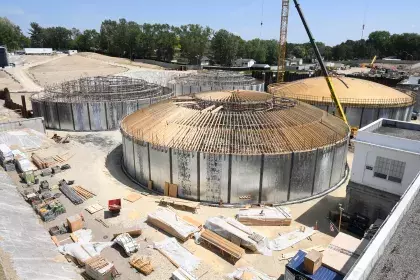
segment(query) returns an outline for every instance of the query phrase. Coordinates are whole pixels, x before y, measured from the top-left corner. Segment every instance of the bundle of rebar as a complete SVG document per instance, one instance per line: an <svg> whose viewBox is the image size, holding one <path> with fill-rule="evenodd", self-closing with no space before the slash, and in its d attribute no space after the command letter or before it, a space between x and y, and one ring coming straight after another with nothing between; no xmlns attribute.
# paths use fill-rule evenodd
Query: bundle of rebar
<svg viewBox="0 0 420 280"><path fill-rule="evenodd" d="M71 188L69 187L65 181L66 180L63 180L59 182L60 186L59 188L62 193L74 204L77 205L83 203L83 199Z"/></svg>

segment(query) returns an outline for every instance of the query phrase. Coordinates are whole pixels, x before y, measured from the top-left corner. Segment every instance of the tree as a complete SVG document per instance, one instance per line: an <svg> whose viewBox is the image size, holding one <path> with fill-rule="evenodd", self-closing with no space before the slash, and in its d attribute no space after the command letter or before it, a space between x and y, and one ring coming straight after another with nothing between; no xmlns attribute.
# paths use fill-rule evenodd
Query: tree
<svg viewBox="0 0 420 280"><path fill-rule="evenodd" d="M221 29L215 33L211 41L211 48L213 60L217 63L223 65L227 66L231 66L233 61L237 56L240 40L239 42L239 37L223 29Z"/></svg>
<svg viewBox="0 0 420 280"><path fill-rule="evenodd" d="M35 22L31 22L30 24L31 28L29 30L30 37L31 43L31 47L43 47L44 40L43 29L39 24Z"/></svg>
<svg viewBox="0 0 420 280"><path fill-rule="evenodd" d="M99 47L99 34L96 30L92 29L88 29L83 32L83 34L78 35L76 39L75 40L75 44L74 44L79 51L96 51Z"/></svg>
<svg viewBox="0 0 420 280"><path fill-rule="evenodd" d="M385 56L390 53L388 52L390 44L390 40L391 36L389 32L387 31L377 31L370 33L368 39L369 43L378 51L377 55L381 56Z"/></svg>
<svg viewBox="0 0 420 280"><path fill-rule="evenodd" d="M13 24L11 21L4 17L0 17L0 45L5 45L9 50L13 50L18 49L25 46L27 42L24 35L23 35L19 26Z"/></svg>
<svg viewBox="0 0 420 280"><path fill-rule="evenodd" d="M251 58L258 62L258 63L262 63L266 61L267 52L264 42L259 39L252 39L254 40L247 41L246 44L246 48L247 58Z"/></svg>
<svg viewBox="0 0 420 280"><path fill-rule="evenodd" d="M192 63L198 63L201 58L208 50L209 45L208 44L212 31L209 27L203 27L197 24L190 24L188 25L182 25L178 30L179 41L181 46L181 55L186 58Z"/></svg>
<svg viewBox="0 0 420 280"><path fill-rule="evenodd" d="M270 65L277 65L278 55L278 41L276 40L267 40L266 42L265 40L266 54L266 59L265 63L269 64Z"/></svg>

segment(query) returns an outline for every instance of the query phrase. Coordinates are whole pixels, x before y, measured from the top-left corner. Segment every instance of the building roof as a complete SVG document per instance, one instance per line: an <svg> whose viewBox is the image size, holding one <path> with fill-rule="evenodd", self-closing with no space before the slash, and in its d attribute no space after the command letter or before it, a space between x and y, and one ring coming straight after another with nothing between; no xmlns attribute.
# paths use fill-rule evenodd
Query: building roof
<svg viewBox="0 0 420 280"><path fill-rule="evenodd" d="M420 124L413 123L395 120L385 119L382 118L373 122L370 124L358 130L355 140L357 142L363 142L383 146L389 148L402 150L414 153L420 153Z"/></svg>
<svg viewBox="0 0 420 280"><path fill-rule="evenodd" d="M237 62L247 62L254 61L255 63L255 60L253 59L248 59L241 58L234 60Z"/></svg>
<svg viewBox="0 0 420 280"><path fill-rule="evenodd" d="M349 132L348 126L340 119L327 113L322 110L307 104L287 99L273 98L270 94L253 91L240 90L238 91L228 91L206 92L161 102L133 113L122 120L121 125L122 132L132 136L139 141L144 141L159 146L190 151L244 155L259 154L277 154L310 149L331 145L347 139Z"/></svg>
<svg viewBox="0 0 420 280"><path fill-rule="evenodd" d="M254 64L250 67L253 68L270 68L270 65L266 64Z"/></svg>
<svg viewBox="0 0 420 280"><path fill-rule="evenodd" d="M369 105L378 106L386 104L389 107L402 107L410 105L414 103L414 99L407 94L389 87L373 82L365 80L347 77L333 77L332 80L336 94L340 100L341 104L345 106L353 105L367 106ZM332 103L331 95L324 77L315 77L284 84L273 84L269 86L269 92L281 96L298 99L312 104L317 103Z"/></svg>

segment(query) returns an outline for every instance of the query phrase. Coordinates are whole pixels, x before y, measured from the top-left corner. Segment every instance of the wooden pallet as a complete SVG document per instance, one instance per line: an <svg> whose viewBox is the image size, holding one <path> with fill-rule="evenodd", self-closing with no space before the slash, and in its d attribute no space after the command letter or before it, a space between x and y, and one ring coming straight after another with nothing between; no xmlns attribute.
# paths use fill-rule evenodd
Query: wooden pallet
<svg viewBox="0 0 420 280"><path fill-rule="evenodd" d="M230 258L231 260L235 262L241 258L245 253L244 249L228 240L209 230L204 230L201 234L201 242L205 241L203 242L206 244L211 245L219 249L222 255L227 254Z"/></svg>
<svg viewBox="0 0 420 280"><path fill-rule="evenodd" d="M104 207L99 204L94 204L92 205L91 205L85 208L85 210L91 214L93 214L104 209Z"/></svg>

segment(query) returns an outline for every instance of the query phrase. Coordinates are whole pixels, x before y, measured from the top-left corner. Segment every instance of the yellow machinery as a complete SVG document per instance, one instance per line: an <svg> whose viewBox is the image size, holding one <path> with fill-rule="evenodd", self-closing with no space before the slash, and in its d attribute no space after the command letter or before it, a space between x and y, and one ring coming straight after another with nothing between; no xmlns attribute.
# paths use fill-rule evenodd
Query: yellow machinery
<svg viewBox="0 0 420 280"><path fill-rule="evenodd" d="M289 4L289 0L282 0L281 22L280 29L280 36L278 53L277 82L278 83L284 82L284 76L286 65L286 52L287 34L288 24Z"/></svg>
<svg viewBox="0 0 420 280"><path fill-rule="evenodd" d="M304 26L310 40L310 42L313 48L319 64L324 77L327 83L329 89L331 93L331 97L337 109L339 117L343 119L343 120L348 126L348 122L346 116L339 100L335 93L335 92L331 78L329 75L327 68L326 68L314 39L301 9L300 10L300 6L297 1L298 0L293 0L296 8Z"/></svg>

